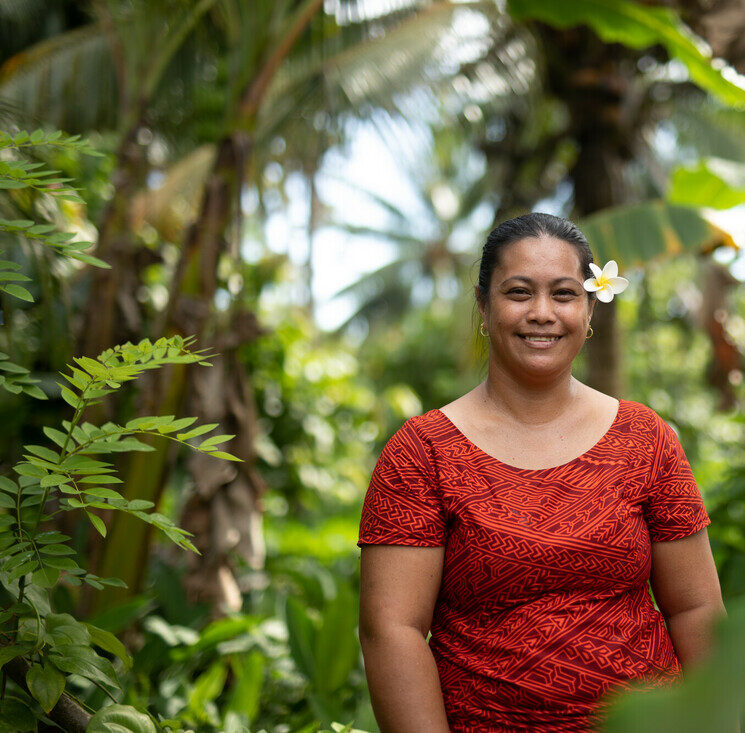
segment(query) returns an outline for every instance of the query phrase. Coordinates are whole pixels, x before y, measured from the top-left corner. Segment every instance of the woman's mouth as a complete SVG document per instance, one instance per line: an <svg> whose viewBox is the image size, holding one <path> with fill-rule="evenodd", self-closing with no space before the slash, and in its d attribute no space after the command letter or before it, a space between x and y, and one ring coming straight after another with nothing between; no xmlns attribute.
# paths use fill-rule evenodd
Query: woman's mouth
<svg viewBox="0 0 745 733"><path fill-rule="evenodd" d="M528 345L532 348L537 348L544 349L549 348L561 338L561 336L549 337L530 337L519 334L517 335Z"/></svg>

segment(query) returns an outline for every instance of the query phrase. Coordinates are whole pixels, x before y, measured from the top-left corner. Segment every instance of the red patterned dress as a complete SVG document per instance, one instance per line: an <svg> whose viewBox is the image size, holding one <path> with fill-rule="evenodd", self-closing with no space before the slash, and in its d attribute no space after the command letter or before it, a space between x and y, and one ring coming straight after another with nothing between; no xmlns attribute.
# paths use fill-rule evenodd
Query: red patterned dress
<svg viewBox="0 0 745 733"><path fill-rule="evenodd" d="M621 398L614 423L589 451L563 465L544 469L521 469L502 462L478 448L438 409L409 419L389 440L378 459L363 504L358 543L445 547L443 575L433 615L429 644L438 668L448 722L452 732L593 731L613 693L635 685L653 687L678 683L682 671L661 613L655 609L647 586L651 565L650 542L673 540L694 533L711 523L687 459L674 431L651 407Z"/></svg>

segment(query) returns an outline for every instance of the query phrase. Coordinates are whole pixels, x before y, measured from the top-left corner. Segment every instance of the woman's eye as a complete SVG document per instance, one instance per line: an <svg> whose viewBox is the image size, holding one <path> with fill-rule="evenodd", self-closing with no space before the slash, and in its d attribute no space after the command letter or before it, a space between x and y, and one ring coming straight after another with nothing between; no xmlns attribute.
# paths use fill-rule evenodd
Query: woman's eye
<svg viewBox="0 0 745 733"><path fill-rule="evenodd" d="M528 292L527 290L519 288L514 288L507 292L510 294L527 294ZM573 296L577 294L573 290L561 289L563 290L557 291L557 295L569 295Z"/></svg>

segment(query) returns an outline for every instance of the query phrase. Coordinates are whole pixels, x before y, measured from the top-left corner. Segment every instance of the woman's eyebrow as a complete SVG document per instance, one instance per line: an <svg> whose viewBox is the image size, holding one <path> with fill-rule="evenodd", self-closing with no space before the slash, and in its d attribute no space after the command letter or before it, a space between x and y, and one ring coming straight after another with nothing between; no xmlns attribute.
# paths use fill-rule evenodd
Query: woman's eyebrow
<svg viewBox="0 0 745 733"><path fill-rule="evenodd" d="M514 279L524 281L532 284L534 281L530 278L526 276L511 276L503 281L502 284ZM565 280L568 280L577 284L582 285L576 279L566 276L562 277L556 278L549 283L553 285Z"/></svg>

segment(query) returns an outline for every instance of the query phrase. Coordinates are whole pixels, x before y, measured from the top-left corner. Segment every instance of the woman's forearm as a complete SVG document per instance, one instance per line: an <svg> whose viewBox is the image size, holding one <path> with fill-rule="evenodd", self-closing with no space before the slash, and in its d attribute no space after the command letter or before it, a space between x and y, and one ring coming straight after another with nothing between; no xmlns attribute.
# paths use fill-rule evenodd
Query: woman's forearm
<svg viewBox="0 0 745 733"><path fill-rule="evenodd" d="M666 619L667 626L676 654L684 671L692 665L696 666L701 662L706 659L712 650L713 642L713 630L718 617L727 615L723 605L703 605L698 607L681 612Z"/></svg>
<svg viewBox="0 0 745 733"><path fill-rule="evenodd" d="M379 633L360 634L366 674L372 705L381 733L450 733L444 706L438 671L431 650L418 628L402 626Z"/></svg>

